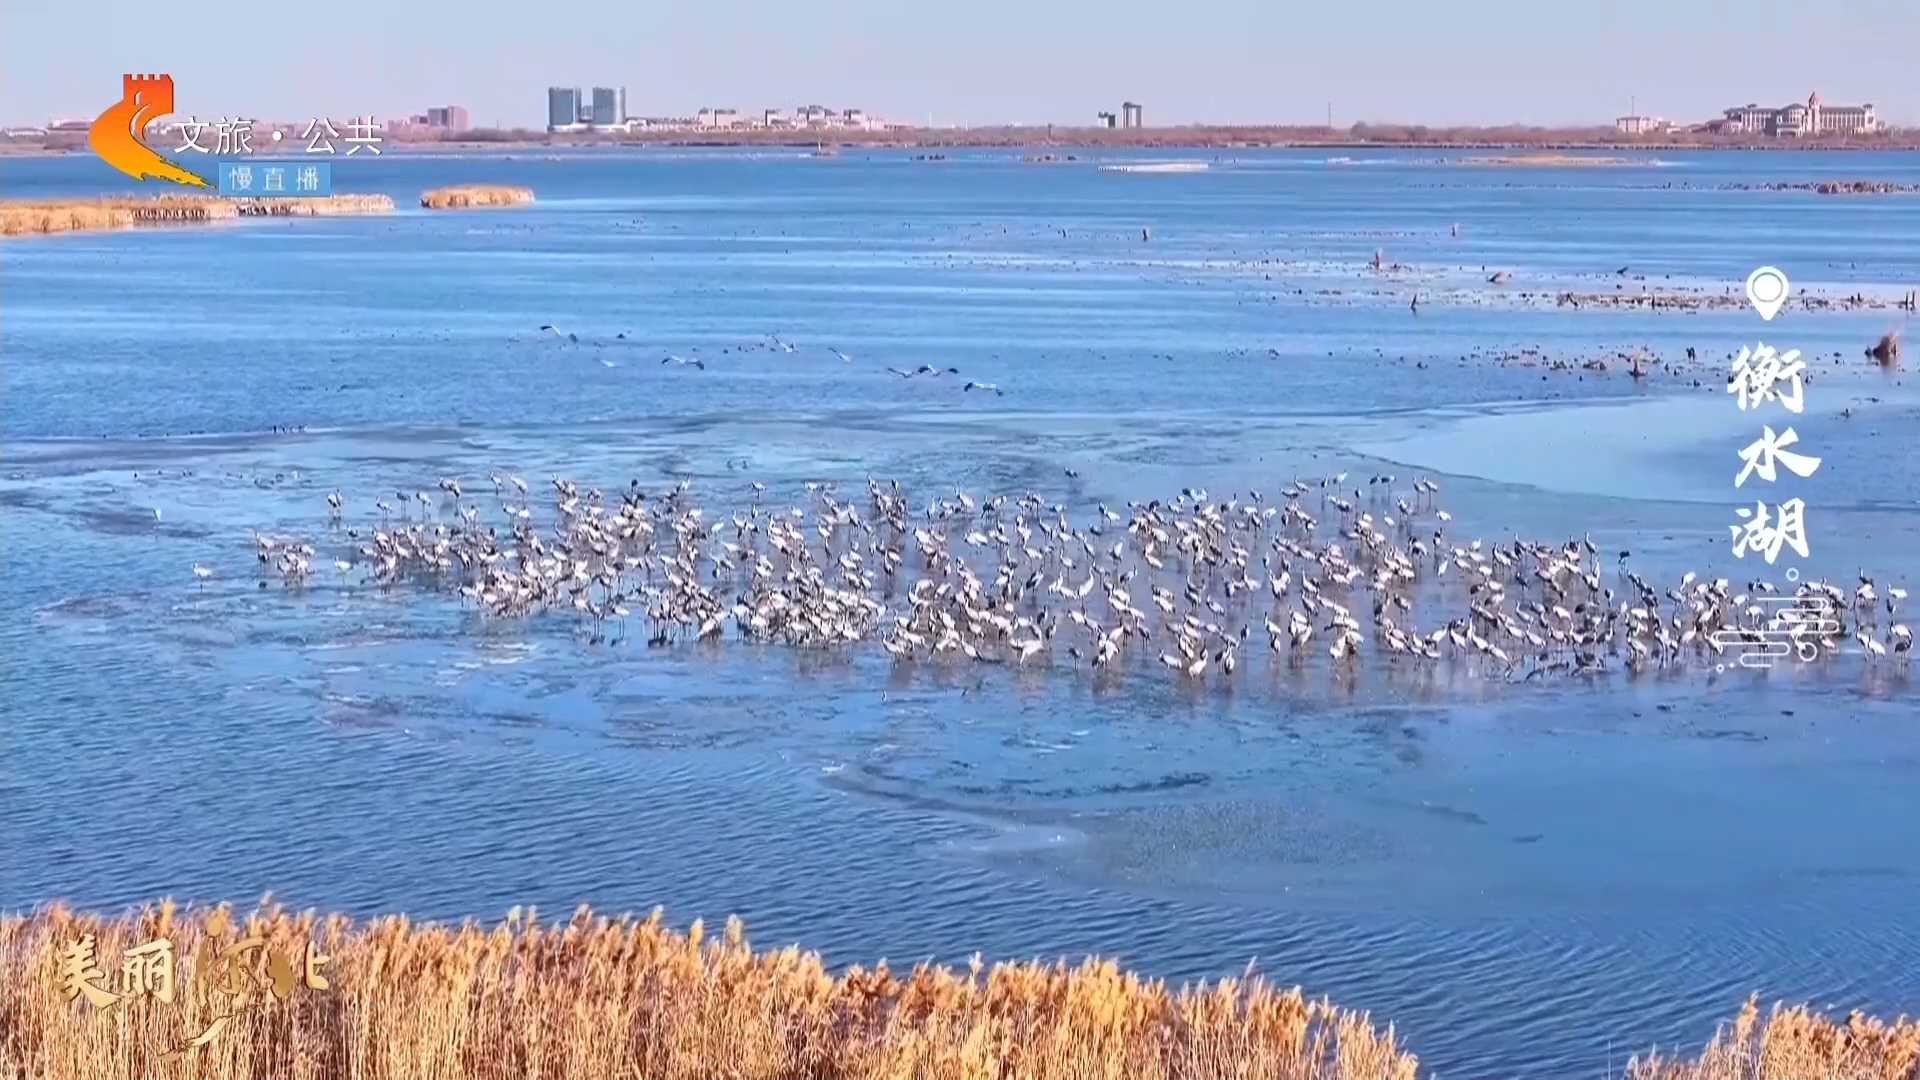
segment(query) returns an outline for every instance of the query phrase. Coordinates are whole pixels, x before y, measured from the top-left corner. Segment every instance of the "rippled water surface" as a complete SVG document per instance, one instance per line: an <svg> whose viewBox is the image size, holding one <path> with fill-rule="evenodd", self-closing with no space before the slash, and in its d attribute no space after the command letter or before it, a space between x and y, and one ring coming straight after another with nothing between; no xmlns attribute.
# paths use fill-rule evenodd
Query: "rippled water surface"
<svg viewBox="0 0 1920 1080"><path fill-rule="evenodd" d="M804 942L837 962L1104 954L1170 978L1262 971L1392 1020L1424 1062L1446 1077L1600 1076L1637 1048L1699 1042L1749 991L1888 1013L1920 1010L1920 711L1906 667L1846 653L1804 670L1524 679L1368 663L1358 678L1249 660L1233 684L1185 685L1146 662L1117 672L889 662L883 651L594 641L571 620L485 621L458 603L320 570L304 591L260 584L252 530L303 531L332 546L323 496L347 492L349 526L375 521L372 499L496 470L658 491L683 479L714 509L806 497L805 484L896 477L916 498L1033 490L1075 516L1200 485L1221 496L1339 472L1437 478L1459 537L1590 538L1652 575L1750 576L1725 550L1738 451L1757 426L1722 393L1725 355L1756 338L1802 349L1814 364L1800 436L1825 462L1807 484L1814 577L1901 583L1920 575L1920 393L1860 351L1908 317L1894 308L1786 313L1556 306L1553 293L1728 292L1759 262L1783 266L1802 290L1892 298L1920 283L1920 200L1721 190L1739 180L1920 179L1911 154L1679 154L1636 168L1482 168L1411 154L1329 164L1325 152L1212 152L1205 172L1123 173L980 151L930 163L901 152L412 157L340 163L336 186L395 194L398 214L9 241L0 253L0 559L7 722L0 906L63 898L108 909L165 893L438 917L492 916L517 903L667 909L676 922L740 912L758 944ZM521 212L434 214L406 209L426 186L465 181L527 183L541 202ZM105 190L104 166L78 159L0 162L0 194L25 197ZM1673 361L1635 381L1618 353L1642 348Z"/></svg>

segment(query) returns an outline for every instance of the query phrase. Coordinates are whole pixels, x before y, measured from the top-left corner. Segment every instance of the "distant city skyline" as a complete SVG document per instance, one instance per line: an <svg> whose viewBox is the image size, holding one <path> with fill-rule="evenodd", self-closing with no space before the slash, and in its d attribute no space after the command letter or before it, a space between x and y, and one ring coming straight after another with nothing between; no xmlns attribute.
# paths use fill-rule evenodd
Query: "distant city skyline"
<svg viewBox="0 0 1920 1080"><path fill-rule="evenodd" d="M44 0L12 0L0 49L0 125L92 118L116 97L122 72L167 71L176 78L179 115L296 119L318 114L408 117L436 105L464 105L476 127L545 128L549 86L625 87L628 115L692 115L708 105L750 110L816 103L905 123L946 125L1057 124L1093 127L1124 101L1142 102L1149 124L1307 124L1373 122L1468 125L1608 126L1629 110L1694 123L1746 102L1779 107L1816 91L1835 103L1872 103L1887 124L1920 125L1920 86L1894 42L1920 40L1920 5L1907 0L1717 0L1543 5L1502 0L1463 7L1412 0L1312 7L1247 0L1167 7L1126 0L1038 5L980 0L960 19L878 0L853 0L797 18L791 7L762 0L726 0L644 13L604 0L576 0L559 16L489 0L451 20L436 10L341 0L327 8L327 33L306 29L295 9L269 8L249 14L246 38L221 38L190 17L156 19L131 0L108 0L88 13L89 34L75 34L73 10Z"/></svg>

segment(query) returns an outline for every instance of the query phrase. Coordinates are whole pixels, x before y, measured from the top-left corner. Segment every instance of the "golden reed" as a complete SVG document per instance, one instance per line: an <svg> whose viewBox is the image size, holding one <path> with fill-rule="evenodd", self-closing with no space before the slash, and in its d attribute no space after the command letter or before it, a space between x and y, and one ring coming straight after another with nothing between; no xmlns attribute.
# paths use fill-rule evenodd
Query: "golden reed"
<svg viewBox="0 0 1920 1080"><path fill-rule="evenodd" d="M1078 965L917 966L909 972L856 968L834 976L814 952L750 950L736 919L716 941L696 922L685 934L663 927L658 910L646 919L596 917L583 908L561 924L514 912L497 927L418 925L397 916L356 924L342 916L288 913L265 901L241 921L226 907L181 911L168 901L116 919L52 908L0 920L0 1077L377 1078L603 1077L1040 1078L1264 1077L1279 1080L1415 1080L1417 1061L1365 1016L1249 978L1171 989L1093 958ZM1639 1059L1628 1066L1627 1080L1920 1080L1920 1023L1852 1018L1838 1024L1799 1008L1776 1008L1764 1023L1754 1001L1693 1060ZM75 942L92 935L104 987L113 985L120 956L159 938L170 941L181 971L173 1003L133 996L103 1012L62 992L62 977ZM325 956L323 990L293 981L236 1013L218 978L196 978L194 968L243 940L256 940L252 974L271 986L270 957ZM182 1049L224 1012L234 1018L202 1047Z"/></svg>
<svg viewBox="0 0 1920 1080"><path fill-rule="evenodd" d="M341 193L336 195L240 198L204 195L117 196L67 200L0 200L0 236L12 236L121 229L147 225L201 224L241 217L325 216L388 213L395 207L390 196Z"/></svg>
<svg viewBox="0 0 1920 1080"><path fill-rule="evenodd" d="M1855 1013L1839 1024L1804 1007L1776 1004L1762 1024L1757 997L1750 997L1734 1023L1721 1029L1696 1059L1663 1059L1656 1055L1631 1062L1626 1080L1920 1080L1920 1020L1909 1021L1904 1015L1889 1023Z"/></svg>
<svg viewBox="0 0 1920 1080"><path fill-rule="evenodd" d="M926 964L898 974L882 966L830 974L817 952L750 950L735 919L717 941L696 922L685 934L663 927L661 917L605 919L582 909L560 924L514 914L497 927L418 925L400 916L359 923L264 907L236 924L225 909L183 911L164 903L120 918L103 918L58 907L0 921L0 1075L15 1077L505 1078L510 1077L1033 1077L1272 1077L1281 1080L1414 1080L1417 1061L1365 1017L1250 978L1171 990L1095 959L1078 965L1008 964L957 970ZM296 984L284 998L265 996L202 1047L179 1051L230 1005L209 979L191 977L195 957L246 938L263 938L267 947L251 953L262 975L267 951L299 957L310 941L325 958L325 991ZM159 938L169 939L182 970L173 1004L138 996L102 1012L61 990L70 947L91 934L106 986L126 952Z"/></svg>
<svg viewBox="0 0 1920 1080"><path fill-rule="evenodd" d="M421 206L430 209L459 209L529 205L534 202L534 194L530 188L504 185L460 185L433 189L422 194Z"/></svg>

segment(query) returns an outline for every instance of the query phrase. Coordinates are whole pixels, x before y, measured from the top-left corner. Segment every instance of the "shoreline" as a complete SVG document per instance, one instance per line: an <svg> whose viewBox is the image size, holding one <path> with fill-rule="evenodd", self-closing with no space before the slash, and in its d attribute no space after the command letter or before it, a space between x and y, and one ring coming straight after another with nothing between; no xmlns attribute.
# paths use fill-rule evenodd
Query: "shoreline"
<svg viewBox="0 0 1920 1080"><path fill-rule="evenodd" d="M408 155L502 151L604 150L653 148L874 149L1045 149L1180 150L1281 149L1378 150L1409 149L1487 151L1519 154L1569 151L1646 152L1675 151L1920 151L1920 130L1895 130L1875 139L1807 139L1712 137L1655 139L1575 133L1538 136L1465 135L1365 138L1343 133L1272 127L1181 127L1122 130L1037 127L955 129L898 128L878 131L826 130L818 132L780 130L670 129L601 135L547 134L531 131L490 132L445 140L386 139L382 151ZM0 142L0 160L92 154L86 146L35 146Z"/></svg>

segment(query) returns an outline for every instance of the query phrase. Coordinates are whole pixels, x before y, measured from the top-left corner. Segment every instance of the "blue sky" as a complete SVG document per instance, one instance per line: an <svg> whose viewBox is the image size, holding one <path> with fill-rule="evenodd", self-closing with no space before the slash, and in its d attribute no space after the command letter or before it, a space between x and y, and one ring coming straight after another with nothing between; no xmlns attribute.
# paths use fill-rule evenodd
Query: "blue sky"
<svg viewBox="0 0 1920 1080"><path fill-rule="evenodd" d="M1280 0L1200 0L1181 3L977 0L955 5L886 0L719 0L659 5L593 0L538 4L475 0L457 6L333 0L323 6L232 2L157 19L134 0L0 0L0 124L92 117L116 96L122 71L168 71L175 76L180 111L204 118L232 113L295 121L317 113L411 114L434 104L466 104L478 124L541 125L547 85L626 85L633 114L685 116L706 103L748 109L809 103L862 108L891 119L944 123L1084 123L1127 98L1145 103L1147 122L1321 122L1331 101L1336 122L1400 120L1433 124L1519 122L1550 124L1609 122L1636 98L1643 113L1702 120L1730 103L1800 100L1813 88L1834 103L1874 102L1888 121L1920 124L1920 85L1911 50L1920 39L1920 0L1614 0L1354 0L1312 4Z"/></svg>

